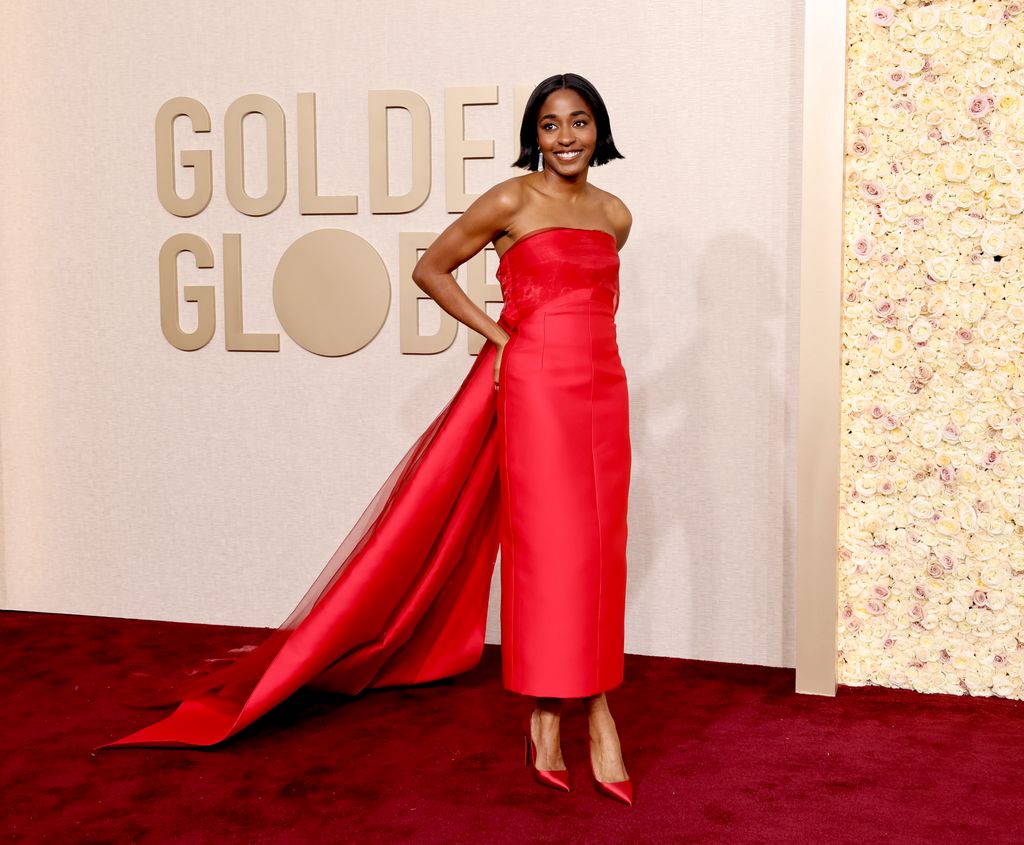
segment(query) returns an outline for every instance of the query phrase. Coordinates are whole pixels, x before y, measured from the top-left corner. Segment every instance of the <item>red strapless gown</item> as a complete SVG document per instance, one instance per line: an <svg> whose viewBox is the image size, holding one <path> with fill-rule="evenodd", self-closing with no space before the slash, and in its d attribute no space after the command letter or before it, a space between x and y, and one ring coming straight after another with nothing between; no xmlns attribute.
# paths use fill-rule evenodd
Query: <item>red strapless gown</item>
<svg viewBox="0 0 1024 845"><path fill-rule="evenodd" d="M606 691L622 682L628 492L631 462L627 385L616 342L619 261L614 237L604 231L554 227L527 233L503 254L498 272L505 304L498 322L511 334L502 358L499 391L493 389L494 344L486 342L458 391L403 457L294 611L264 642L229 665L178 690L178 707L166 718L105 746L211 746L238 732L304 685L353 695L366 688L420 683L464 672L477 664L483 648L489 587L499 546L502 554L501 622L503 683L510 690L534 696L577 697Z"/></svg>

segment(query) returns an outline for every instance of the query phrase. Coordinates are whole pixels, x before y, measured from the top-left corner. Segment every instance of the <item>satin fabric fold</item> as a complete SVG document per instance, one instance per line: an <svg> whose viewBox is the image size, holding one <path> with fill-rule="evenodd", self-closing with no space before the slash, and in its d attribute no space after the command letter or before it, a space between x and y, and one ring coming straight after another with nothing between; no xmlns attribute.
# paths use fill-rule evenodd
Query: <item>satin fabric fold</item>
<svg viewBox="0 0 1024 845"><path fill-rule="evenodd" d="M353 695L367 688L420 683L458 674L477 665L483 649L488 594L498 547L500 492L497 475L496 406L493 371L496 348L488 340L478 354L458 391L409 449L290 616L258 646L229 665L191 683L180 691L181 704L166 718L102 747L211 746L237 733L304 685Z"/></svg>

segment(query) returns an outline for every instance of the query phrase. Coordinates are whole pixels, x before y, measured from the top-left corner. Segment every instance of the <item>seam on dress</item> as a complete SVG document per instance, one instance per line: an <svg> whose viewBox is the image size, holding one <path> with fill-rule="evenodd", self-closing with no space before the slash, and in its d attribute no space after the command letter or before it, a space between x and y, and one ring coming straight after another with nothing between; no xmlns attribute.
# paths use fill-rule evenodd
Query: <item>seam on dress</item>
<svg viewBox="0 0 1024 845"><path fill-rule="evenodd" d="M589 300L588 313L588 329L590 341L591 389L590 403L591 413L591 456L594 485L595 509L598 529L599 568L597 620L597 652L595 662L595 688L601 687L601 665L602 647L601 643L604 575L603 529L601 519L599 492L597 477L596 460L594 453L595 432L594 425L594 395L596 375L594 364L593 311L593 300Z"/></svg>
<svg viewBox="0 0 1024 845"><path fill-rule="evenodd" d="M502 420L504 462L506 471L502 482L505 488L506 514L508 521L506 528L509 540L510 560L502 559L502 567L509 565L510 570L507 580L510 585L512 595L508 599L512 616L510 628L511 641L508 646L510 667L509 678L513 687L517 686L517 665L515 659L517 640L516 627L520 618L520 614L516 605L515 574L515 537L513 529L511 486L509 476L510 461L509 456L509 435L507 423L507 373L509 359L508 355L518 335L517 330L506 344L502 352L502 361L499 370L499 385L502 396L500 408Z"/></svg>
<svg viewBox="0 0 1024 845"><path fill-rule="evenodd" d="M544 370L544 360L546 348L546 321L548 314L546 311L542 315L542 329L541 348L540 369Z"/></svg>

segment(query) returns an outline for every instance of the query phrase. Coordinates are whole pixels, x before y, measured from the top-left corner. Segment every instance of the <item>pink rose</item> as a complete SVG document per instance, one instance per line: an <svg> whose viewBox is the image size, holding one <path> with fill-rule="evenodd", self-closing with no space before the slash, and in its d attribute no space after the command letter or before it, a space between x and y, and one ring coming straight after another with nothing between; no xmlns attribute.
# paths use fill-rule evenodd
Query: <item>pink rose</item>
<svg viewBox="0 0 1024 845"><path fill-rule="evenodd" d="M874 615L881 615L885 613L885 603L878 599L873 597L867 600L866 605L868 611Z"/></svg>
<svg viewBox="0 0 1024 845"><path fill-rule="evenodd" d="M1001 454L998 450L993 448L987 451L984 456L983 463L986 468L990 468L994 466L998 463Z"/></svg>
<svg viewBox="0 0 1024 845"><path fill-rule="evenodd" d="M927 589L924 585L918 584L913 587L912 593L914 597L922 601L926 599L928 594Z"/></svg>
<svg viewBox="0 0 1024 845"><path fill-rule="evenodd" d="M893 303L886 299L877 300L873 305L874 311L878 317L885 317L891 314L894 307Z"/></svg>
<svg viewBox="0 0 1024 845"><path fill-rule="evenodd" d="M978 118L983 117L989 113L994 105L994 98L988 95L976 95L970 101L968 107L968 111L971 117Z"/></svg>
<svg viewBox="0 0 1024 845"><path fill-rule="evenodd" d="M874 249L874 239L870 234L857 236L852 245L852 250L855 256L862 259L866 259L870 257Z"/></svg>
<svg viewBox="0 0 1024 845"><path fill-rule="evenodd" d="M870 180L866 180L860 183L860 194L863 199L873 202L878 202L886 198L887 192L884 186L877 182Z"/></svg>
<svg viewBox="0 0 1024 845"><path fill-rule="evenodd" d="M986 592L982 590L975 590L972 597L974 604L980 607L983 607L987 605L988 598Z"/></svg>
<svg viewBox="0 0 1024 845"><path fill-rule="evenodd" d="M946 484L952 483L955 479L956 470L953 467L945 466L939 470L939 479Z"/></svg>
<svg viewBox="0 0 1024 845"><path fill-rule="evenodd" d="M886 82L893 90L906 84L909 80L909 75L904 68L898 67L890 70L886 76Z"/></svg>
<svg viewBox="0 0 1024 845"><path fill-rule="evenodd" d="M909 618L915 622L920 622L924 617L924 611L920 604L914 604L910 609L909 614Z"/></svg>
<svg viewBox="0 0 1024 845"><path fill-rule="evenodd" d="M888 26L892 24L895 16L894 12L889 6L879 5L874 8L871 15L871 20L876 24L882 26Z"/></svg>
<svg viewBox="0 0 1024 845"><path fill-rule="evenodd" d="M957 331L957 336L960 341L964 343L970 343L973 339L973 334L971 330L967 328L962 328Z"/></svg>
<svg viewBox="0 0 1024 845"><path fill-rule="evenodd" d="M872 596L884 600L890 595L890 590L883 585L879 585L875 584L871 589Z"/></svg>
<svg viewBox="0 0 1024 845"><path fill-rule="evenodd" d="M871 147L869 141L865 138L861 137L857 137L851 144L850 150L852 155L862 157L869 155L871 151Z"/></svg>
<svg viewBox="0 0 1024 845"><path fill-rule="evenodd" d="M930 577L938 579L945 573L941 565L937 562L932 562L928 568L928 573Z"/></svg>

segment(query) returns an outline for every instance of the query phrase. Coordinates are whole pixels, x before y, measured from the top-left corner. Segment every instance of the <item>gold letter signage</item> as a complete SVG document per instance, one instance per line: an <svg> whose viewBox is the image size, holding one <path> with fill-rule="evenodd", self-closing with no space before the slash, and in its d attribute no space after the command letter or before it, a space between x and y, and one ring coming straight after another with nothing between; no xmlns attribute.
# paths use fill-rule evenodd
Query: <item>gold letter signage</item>
<svg viewBox="0 0 1024 845"><path fill-rule="evenodd" d="M280 213L287 194L288 140L285 113L280 104L267 95L249 94L238 97L225 109L223 127L223 174L216 173L211 148L175 150L175 123L181 118L196 135L212 134L211 116L204 104L190 97L174 97L162 105L155 118L156 194L164 210L178 218L196 218L211 204L215 184L221 185L229 205L243 216L260 218ZM391 276L378 251L365 239L342 228L321 228L305 233L284 250L272 275L272 302L281 328L297 345L320 356L344 356L361 349L375 338L387 319L392 297ZM225 347L228 351L279 352L279 333L247 331L243 324L243 239L240 233L225 233L211 240L187 231L170 236L160 249L158 268L161 331L171 346L184 351L200 350L212 340L219 320L215 278L192 284L191 277L220 270ZM432 186L431 117L427 101L414 91L381 89L367 93L368 156L365 172L370 215L402 215L416 210L427 200ZM466 109L488 109L499 102L497 85L444 90L445 208L454 214L464 210L475 196L466 189L465 161L494 158L493 138L467 139L464 118ZM446 350L456 338L457 323L441 310L440 328L433 335L420 334L420 304L426 297L411 281L411 270L420 251L428 247L436 234L428 232L399 232L399 312L402 353L431 354ZM361 211L355 193L333 196L320 194L317 161L317 101L314 93L299 93L296 101L298 209L299 215L356 215ZM501 301L500 287L487 281L486 250L461 268L459 278L478 305ZM246 185L246 139L265 133L265 154L249 164L248 173L266 174L264 185ZM391 138L389 119L400 116L412 129L405 150ZM514 91L514 134L517 139L526 88L518 85ZM412 175L408 186L393 186L389 175L396 160ZM469 352L476 354L484 342L479 334L470 331ZM183 197L180 179L186 168L191 172L191 191ZM195 313L192 330L182 329L182 311Z"/></svg>

